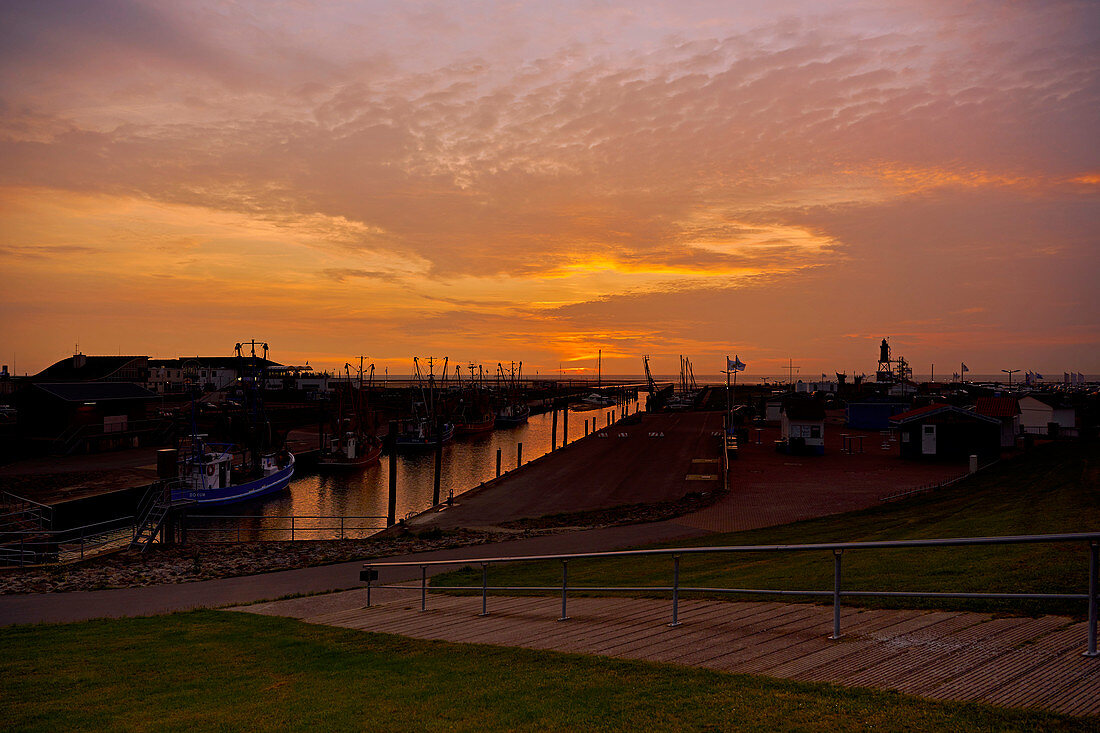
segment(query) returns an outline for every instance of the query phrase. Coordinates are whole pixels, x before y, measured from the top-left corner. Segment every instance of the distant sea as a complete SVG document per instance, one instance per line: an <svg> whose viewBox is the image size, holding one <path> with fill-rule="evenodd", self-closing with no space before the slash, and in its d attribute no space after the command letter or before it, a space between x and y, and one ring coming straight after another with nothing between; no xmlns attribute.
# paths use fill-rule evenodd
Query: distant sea
<svg viewBox="0 0 1100 733"><path fill-rule="evenodd" d="M786 383L788 379L786 372L780 373L762 374L743 372L737 374L737 384L765 384ZM969 372L964 376L967 382L991 383L996 382L1008 384L1007 374L981 374ZM607 384L623 382L636 383L645 381L644 375L628 375L604 374L601 380ZM726 377L725 373L711 374L696 373L695 377L697 384L725 384ZM823 379L821 373L815 374L795 373L793 377L794 381L812 382L825 381L836 381L835 373L830 373ZM1033 381L1032 386L1052 385L1063 385L1063 372L1058 373L1042 373L1046 379ZM654 374L654 380L660 383L679 383L679 374ZM937 371L934 376L937 382L943 383L952 381L952 371L946 371L942 373ZM913 381L919 383L932 381L933 374L914 374ZM1100 374L1083 374L1085 381L1091 383L1100 382ZM562 376L579 381L588 380L594 384L596 380L595 376ZM1023 382L1023 372L1013 374L1013 385ZM867 373L866 380L874 382L875 376L873 371ZM554 378L556 375L540 375L541 378ZM849 372L848 379L851 384L853 374Z"/></svg>

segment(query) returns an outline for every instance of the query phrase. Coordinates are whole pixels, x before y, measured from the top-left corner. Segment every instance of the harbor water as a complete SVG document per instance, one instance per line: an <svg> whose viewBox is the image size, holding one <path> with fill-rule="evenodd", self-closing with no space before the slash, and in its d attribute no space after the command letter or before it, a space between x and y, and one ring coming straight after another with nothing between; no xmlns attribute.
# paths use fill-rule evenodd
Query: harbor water
<svg viewBox="0 0 1100 733"><path fill-rule="evenodd" d="M385 527L388 507L389 457L385 452L379 461L364 469L341 472L322 472L310 468L297 473L287 490L264 498L206 511L187 520L189 538L201 541L307 540L312 539L361 538ZM500 428L483 433L457 437L443 446L439 499L444 502L452 492L456 496L496 477L496 451L501 450L501 474L517 468L517 446L522 443L522 458L524 465L550 451L553 428L552 412L532 415L526 424L510 428ZM435 451L397 454L397 520L433 506ZM621 408L611 407L568 413L568 438L570 443L584 437L586 419L590 427L606 427L611 416L621 417ZM563 417L558 411L557 444L560 448L563 436ZM639 402L627 402L630 415L637 411Z"/></svg>

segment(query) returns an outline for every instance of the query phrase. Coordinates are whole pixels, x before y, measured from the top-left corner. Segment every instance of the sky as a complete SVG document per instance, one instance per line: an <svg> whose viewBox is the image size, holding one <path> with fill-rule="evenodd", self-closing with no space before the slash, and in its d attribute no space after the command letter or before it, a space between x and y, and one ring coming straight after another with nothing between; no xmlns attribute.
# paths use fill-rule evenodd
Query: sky
<svg viewBox="0 0 1100 733"><path fill-rule="evenodd" d="M593 373L601 351L603 373L638 373L647 354L656 373L674 373L685 353L699 374L717 372L734 353L749 365L745 377L780 374L790 358L805 374L874 372L882 337L920 373L1006 369L1100 373L1100 79L1100 6L1094 2L998 0L663 2L450 2L10 0L0 6L0 361L30 374L70 354L230 355L236 342L266 341L276 362L336 368L365 354L381 372L409 373L413 355L487 364L524 362L524 374Z"/></svg>

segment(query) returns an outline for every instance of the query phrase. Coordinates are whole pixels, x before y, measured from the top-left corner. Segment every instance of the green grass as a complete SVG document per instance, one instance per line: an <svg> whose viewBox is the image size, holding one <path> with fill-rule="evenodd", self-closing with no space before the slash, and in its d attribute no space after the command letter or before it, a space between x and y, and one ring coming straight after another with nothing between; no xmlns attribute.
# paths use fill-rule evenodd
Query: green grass
<svg viewBox="0 0 1100 733"><path fill-rule="evenodd" d="M140 730L478 730L868 730L1096 730L1096 720L967 704L939 703L887 692L792 682L588 656L423 641L306 624L289 619L204 610L168 616L0 629L0 728L25 731Z"/></svg>
<svg viewBox="0 0 1100 733"><path fill-rule="evenodd" d="M757 530L709 536L675 546L782 544L1100 531L1100 449L1096 446L1052 444L1010 461L1006 461L949 488L866 510ZM1084 543L903 550L847 551L843 557L843 587L852 590L962 592L1087 593L1088 548ZM830 551L801 553L683 556L680 565L680 584L701 587L792 589L832 589L833 559ZM671 585L671 557L570 561L569 585ZM1085 601L956 601L925 599L852 599L844 602L868 607L943 608L1032 614L1050 612L1084 615ZM549 562L492 566L489 576L490 586L561 586L561 563ZM432 585L481 585L480 568L466 568L433 578Z"/></svg>

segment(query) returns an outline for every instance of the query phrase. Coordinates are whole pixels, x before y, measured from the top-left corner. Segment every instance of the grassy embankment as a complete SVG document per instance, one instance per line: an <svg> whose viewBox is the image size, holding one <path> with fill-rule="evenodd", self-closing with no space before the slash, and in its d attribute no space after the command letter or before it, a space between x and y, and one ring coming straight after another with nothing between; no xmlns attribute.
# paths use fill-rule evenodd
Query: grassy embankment
<svg viewBox="0 0 1100 733"><path fill-rule="evenodd" d="M887 692L799 683L597 657L422 641L305 624L289 619L204 610L160 617L0 629L0 727L10 730L442 730L906 730L1096 730L1096 720L965 704L939 703Z"/></svg>
<svg viewBox="0 0 1100 733"><path fill-rule="evenodd" d="M935 538L1100 531L1100 446L1050 445L988 469L949 488L865 510L757 530L712 535L675 546L749 545ZM1087 593L1088 548L1084 543L1060 544L847 551L843 557L843 587L850 590L984 592ZM699 587L794 589L832 589L833 561L831 551L798 553L682 556L680 563L680 584ZM570 561L570 586L671 585L671 558L665 557ZM941 608L1000 612L1085 614L1084 602L957 601L910 599L851 599L844 602L868 607ZM544 561L491 567L489 585L514 586L560 586L561 563ZM433 585L481 585L480 568L467 568L433 578Z"/></svg>

